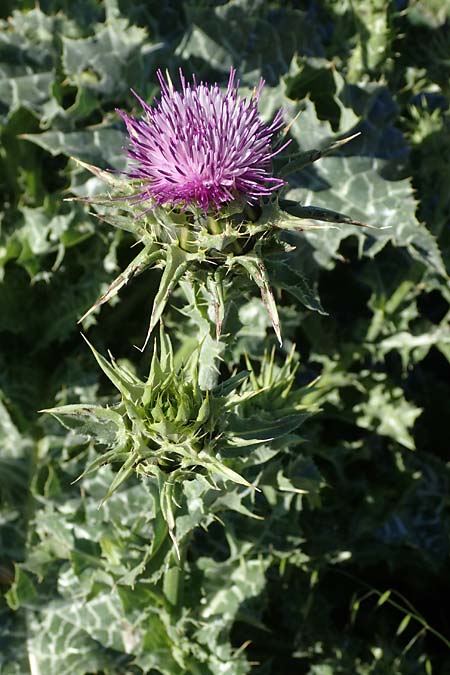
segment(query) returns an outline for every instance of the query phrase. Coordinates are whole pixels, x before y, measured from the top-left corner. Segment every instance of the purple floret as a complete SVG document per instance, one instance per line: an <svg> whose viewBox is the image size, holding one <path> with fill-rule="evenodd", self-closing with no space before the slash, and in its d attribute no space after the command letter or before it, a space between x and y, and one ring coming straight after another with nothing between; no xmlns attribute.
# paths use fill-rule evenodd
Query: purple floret
<svg viewBox="0 0 450 675"><path fill-rule="evenodd" d="M261 80L257 90L248 100L238 97L238 84L235 85L235 70L231 68L227 91L223 93L217 85L197 84L194 76L192 84L186 82L180 69L181 91L175 91L158 70L158 76L162 90L160 100L151 108L134 92L146 115L136 120L118 109L126 125L131 140L127 153L134 163L126 174L129 178L141 181L141 188L136 201L150 200L158 204L186 206L192 204L206 211L212 206L217 208L239 197L251 205L284 185L284 181L271 175L272 158L284 148L273 149L271 141L284 124L280 110L269 126L263 121L258 111L258 100L265 81Z"/></svg>

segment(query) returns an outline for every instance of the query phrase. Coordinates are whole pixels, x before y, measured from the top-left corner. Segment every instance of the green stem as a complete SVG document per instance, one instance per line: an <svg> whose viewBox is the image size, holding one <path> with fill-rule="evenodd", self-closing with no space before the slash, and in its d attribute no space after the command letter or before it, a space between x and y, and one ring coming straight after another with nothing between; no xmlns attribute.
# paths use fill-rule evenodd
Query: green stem
<svg viewBox="0 0 450 675"><path fill-rule="evenodd" d="M164 572L163 585L163 590L165 597L169 604L173 614L176 618L180 614L183 603L185 572L185 564L188 540L187 536L179 545L180 559L176 554L175 550L173 549L168 567Z"/></svg>

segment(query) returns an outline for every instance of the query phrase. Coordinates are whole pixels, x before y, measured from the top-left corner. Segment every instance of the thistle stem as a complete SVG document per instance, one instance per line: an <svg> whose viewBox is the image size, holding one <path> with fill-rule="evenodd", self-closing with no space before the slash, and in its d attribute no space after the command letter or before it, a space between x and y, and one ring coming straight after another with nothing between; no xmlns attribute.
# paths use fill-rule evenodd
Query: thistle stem
<svg viewBox="0 0 450 675"><path fill-rule="evenodd" d="M185 564L188 540L187 538L179 544L179 549L180 557L179 560L173 549L168 566L164 573L163 582L163 589L164 595L170 606L173 615L178 616L183 605L183 601L185 574Z"/></svg>

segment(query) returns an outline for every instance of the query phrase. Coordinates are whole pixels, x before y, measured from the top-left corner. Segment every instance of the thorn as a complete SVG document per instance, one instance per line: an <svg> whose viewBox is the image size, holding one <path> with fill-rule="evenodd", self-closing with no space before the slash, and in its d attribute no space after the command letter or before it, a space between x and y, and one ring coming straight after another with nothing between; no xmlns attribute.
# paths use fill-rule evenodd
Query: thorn
<svg viewBox="0 0 450 675"><path fill-rule="evenodd" d="M291 121L286 125L282 131L282 136L286 136L289 132L291 128L298 118L303 111L301 110L299 110L299 111Z"/></svg>
<svg viewBox="0 0 450 675"><path fill-rule="evenodd" d="M359 131L345 138L335 141L330 147L330 149L334 149L342 146L348 143L349 142L362 134L363 133Z"/></svg>

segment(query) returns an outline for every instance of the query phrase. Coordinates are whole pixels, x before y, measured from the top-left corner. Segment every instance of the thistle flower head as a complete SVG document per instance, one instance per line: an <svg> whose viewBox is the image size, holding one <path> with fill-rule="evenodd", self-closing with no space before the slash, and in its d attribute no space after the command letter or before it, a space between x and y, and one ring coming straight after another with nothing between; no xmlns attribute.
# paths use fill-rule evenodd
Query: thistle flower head
<svg viewBox="0 0 450 675"><path fill-rule="evenodd" d="M197 84L194 76L192 83L187 83L180 69L181 91L175 91L170 80L166 81L159 70L158 75L162 90L160 100L151 108L134 92L144 111L142 118L136 119L118 110L126 124L131 145L127 151L134 164L125 175L142 183L136 201L150 200L160 205L194 205L205 211L212 206L217 208L237 198L251 204L282 186L285 182L271 175L271 159L283 149L273 150L274 135L283 125L281 110L269 125L263 121L258 111L258 100L264 84L263 80L250 98L240 98L235 80L236 71L231 68L227 90L223 92L217 85Z"/></svg>

